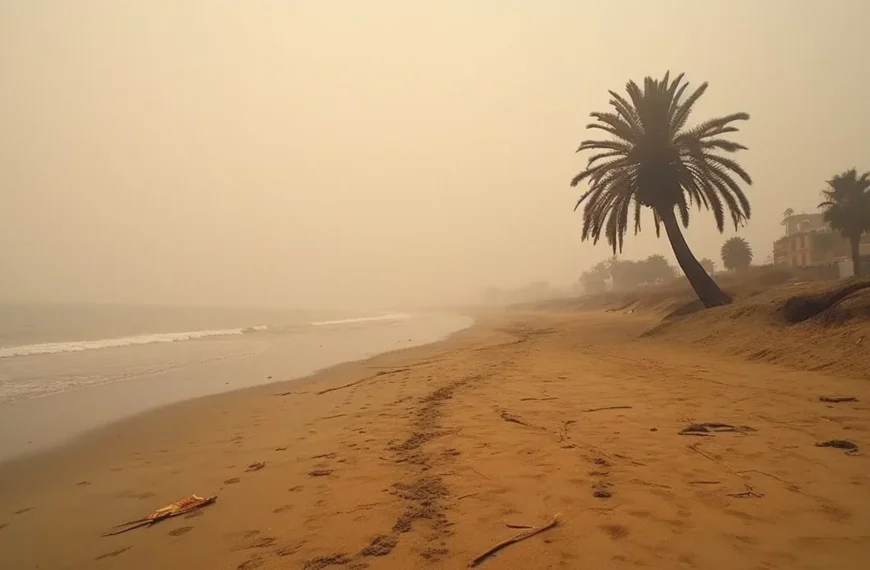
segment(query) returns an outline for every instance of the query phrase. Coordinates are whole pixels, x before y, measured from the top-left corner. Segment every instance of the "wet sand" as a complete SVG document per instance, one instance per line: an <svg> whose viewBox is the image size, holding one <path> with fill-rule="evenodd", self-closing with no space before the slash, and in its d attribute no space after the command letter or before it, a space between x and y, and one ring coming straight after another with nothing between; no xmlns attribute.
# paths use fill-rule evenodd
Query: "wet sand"
<svg viewBox="0 0 870 570"><path fill-rule="evenodd" d="M205 396L273 383L278 379L298 379L343 362L358 361L381 353L432 343L473 324L469 317L447 314L422 314L407 319L379 322L353 320L309 327L293 331L207 337L183 342L145 344L104 349L0 359L0 462L16 457L46 450L113 422L168 405ZM53 387L63 390L45 397L30 397L6 402L2 391L16 386L26 391L37 386Z"/></svg>
<svg viewBox="0 0 870 570"><path fill-rule="evenodd" d="M490 317L442 342L341 366L306 380L277 384L182 403L114 425L51 453L0 465L0 551L6 568L208 569L363 569L462 568L491 546L521 531L506 525L542 525L560 512L559 525L483 560L480 568L849 569L866 567L870 558L870 462L864 452L870 420L866 382L703 353L681 345L636 336L654 322L641 315L590 313L531 313ZM99 537L114 525L140 516L190 493L219 496L214 506L115 537ZM682 428L703 421L735 425L738 431L703 435L679 435ZM846 438L860 445L857 456L815 442ZM818 401L822 395L852 395L863 401L829 404ZM260 471L245 471L254 462L266 462Z"/></svg>

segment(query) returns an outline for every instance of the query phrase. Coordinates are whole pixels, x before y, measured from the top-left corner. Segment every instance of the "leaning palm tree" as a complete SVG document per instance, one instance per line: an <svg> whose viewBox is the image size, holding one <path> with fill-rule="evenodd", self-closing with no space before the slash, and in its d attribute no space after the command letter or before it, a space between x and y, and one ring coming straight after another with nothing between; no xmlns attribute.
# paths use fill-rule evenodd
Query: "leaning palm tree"
<svg viewBox="0 0 870 570"><path fill-rule="evenodd" d="M859 176L854 168L835 176L827 182L828 186L822 193L825 200L818 207L823 209L824 220L829 223L832 229L839 231L843 237L849 241L854 273L857 277L861 274L859 245L862 234L870 231L870 178L870 172L866 172Z"/></svg>
<svg viewBox="0 0 870 570"><path fill-rule="evenodd" d="M722 291L695 258L683 236L676 213L685 228L689 222L689 208L692 204L712 210L719 232L724 230L724 217L728 214L736 227L750 217L750 204L733 175L751 185L751 178L739 164L718 152L728 153L747 148L722 136L739 131L734 122L749 119L748 113L738 113L711 119L688 129L687 123L694 105L707 89L707 82L684 97L688 87L681 74L671 81L667 72L661 80L646 77L642 90L633 80L626 85L628 99L610 90L610 104L616 112L597 112L590 115L597 120L586 128L608 132L610 139L583 141L578 151L597 151L588 161L586 168L571 181L573 187L587 180L589 188L578 200L575 210L584 202L582 240L590 239L597 243L603 233L615 252L621 251L632 209L635 235L640 231L642 206L652 209L657 236L663 225L679 265L704 305L708 307L729 303L731 298Z"/></svg>
<svg viewBox="0 0 870 570"><path fill-rule="evenodd" d="M746 239L741 237L734 237L727 239L719 251L725 268L729 270L744 269L749 267L753 258L753 254L750 246Z"/></svg>

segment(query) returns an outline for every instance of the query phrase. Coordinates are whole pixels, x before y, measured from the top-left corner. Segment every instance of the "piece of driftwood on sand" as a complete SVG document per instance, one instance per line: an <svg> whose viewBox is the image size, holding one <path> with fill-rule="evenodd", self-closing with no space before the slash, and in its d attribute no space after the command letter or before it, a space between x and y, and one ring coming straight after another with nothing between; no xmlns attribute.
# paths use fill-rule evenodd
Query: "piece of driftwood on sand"
<svg viewBox="0 0 870 570"><path fill-rule="evenodd" d="M476 567L486 559L498 551L510 545L532 537L557 525L559 514L558 512L549 523L539 527L531 528L495 545L474 559L469 565L469 567Z"/></svg>

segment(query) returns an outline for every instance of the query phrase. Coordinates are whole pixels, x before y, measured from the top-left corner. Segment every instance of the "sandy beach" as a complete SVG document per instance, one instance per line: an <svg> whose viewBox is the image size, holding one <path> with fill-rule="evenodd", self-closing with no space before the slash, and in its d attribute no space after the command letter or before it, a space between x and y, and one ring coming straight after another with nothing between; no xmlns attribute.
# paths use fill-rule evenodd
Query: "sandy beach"
<svg viewBox="0 0 870 570"><path fill-rule="evenodd" d="M851 569L865 567L870 555L870 463L863 449L869 424L866 381L750 361L637 334L655 322L650 315L595 312L529 312L489 316L444 341L337 367L305 380L274 384L182 403L115 424L50 453L0 465L0 550L5 568L76 569L362 569L463 568L488 548L524 530L559 517L557 526L504 549L481 563L480 568ZM110 538L100 534L191 493L217 496L216 503L192 513ZM730 424L736 431L705 434L679 434L686 426L703 422ZM849 439L860 445L858 455L814 445L819 441ZM832 404L818 401L824 395L856 396L861 401ZM247 471L256 462L265 462L263 469Z"/></svg>

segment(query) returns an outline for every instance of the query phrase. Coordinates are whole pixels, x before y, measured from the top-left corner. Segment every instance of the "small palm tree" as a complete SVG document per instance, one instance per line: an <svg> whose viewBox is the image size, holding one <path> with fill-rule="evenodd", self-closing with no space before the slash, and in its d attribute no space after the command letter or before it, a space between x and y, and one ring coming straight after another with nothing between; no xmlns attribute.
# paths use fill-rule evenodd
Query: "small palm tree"
<svg viewBox="0 0 870 570"><path fill-rule="evenodd" d="M727 270L743 269L747 268L751 263L753 255L750 245L745 238L739 237L732 237L725 242L721 248L720 252L723 263Z"/></svg>
<svg viewBox="0 0 870 570"><path fill-rule="evenodd" d="M823 209L824 220L835 230L839 231L843 237L849 241L854 272L856 276L861 275L859 245L861 237L864 232L870 232L870 178L870 172L866 172L859 176L854 168L837 175L827 182L828 187L821 192L825 200L817 207Z"/></svg>
<svg viewBox="0 0 870 570"><path fill-rule="evenodd" d="M582 240L590 239L597 243L603 233L615 252L621 251L632 210L635 235L640 231L642 207L652 209L657 236L663 224L678 263L700 299L706 307L729 303L731 298L722 291L696 259L685 240L677 220L677 212L684 228L689 224L689 207L694 204L712 210L719 232L723 231L725 214L729 215L736 227L750 217L750 204L733 175L751 185L751 178L739 164L718 152L728 153L746 148L724 137L739 130L732 123L749 119L748 113L738 113L712 119L690 128L686 126L694 105L707 89L706 82L684 98L688 85L681 74L671 81L667 72L661 81L646 77L642 90L633 80L626 85L628 99L610 90L610 104L616 112L592 113L596 121L586 128L602 130L612 136L608 140L584 140L577 151L598 151L588 159L587 167L571 181L573 187L586 180L590 188L578 200L575 210L584 202Z"/></svg>

